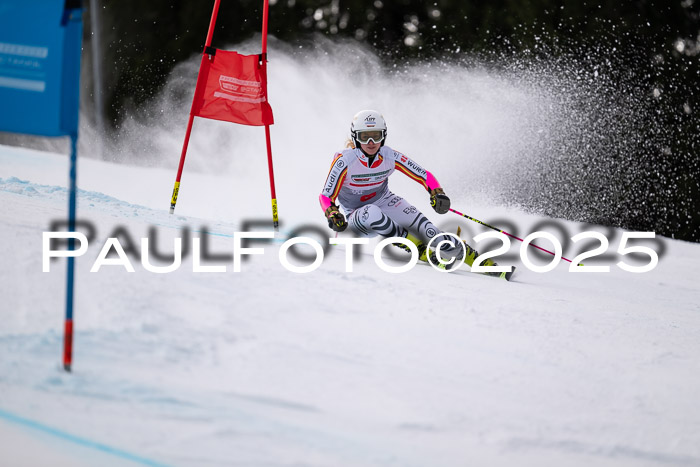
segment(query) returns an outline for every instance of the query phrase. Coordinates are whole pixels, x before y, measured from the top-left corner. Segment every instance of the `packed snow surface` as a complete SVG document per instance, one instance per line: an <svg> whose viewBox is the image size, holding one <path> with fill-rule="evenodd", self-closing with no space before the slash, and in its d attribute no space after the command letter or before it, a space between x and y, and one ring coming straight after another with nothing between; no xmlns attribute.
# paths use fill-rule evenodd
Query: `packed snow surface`
<svg viewBox="0 0 700 467"><path fill-rule="evenodd" d="M550 231L565 244L563 255L569 259L585 249L569 239L579 232L597 230L611 241L606 255L586 263L611 266L608 273L572 273L564 260L551 272L536 273L519 260L520 242L513 241L508 255L496 261L518 267L511 283L462 270L448 275L421 264L400 275L382 271L373 259L374 242L362 250L347 273L343 247L331 247L319 269L305 275L287 271L277 258L281 243L298 227L317 227L331 237L316 202L329 162L314 160L307 166L294 168L279 157L278 194L282 227L273 242L251 244L265 251L242 262L241 272L233 272L234 232L270 229L270 205L264 157L240 173L210 174L186 170L175 215L167 213L175 171L82 159L78 168L78 218L92 229L88 252L76 260L74 372L61 370L66 278L64 258L50 261L50 272L42 272L42 234L66 217L68 160L67 156L0 146L0 294L0 465L332 466L455 466L460 465L615 466L700 465L700 288L697 276L700 246L664 238L647 244L660 256L658 266L646 273L625 272L615 263L645 264L617 253L623 231L532 216L454 196L453 206L487 223L508 222L521 238L534 229ZM148 238L163 255L172 255L175 238L206 240L209 254L202 265L226 268L226 272L194 272L191 248L175 272L160 274L146 271L139 258L141 238ZM489 230L452 214L440 216L431 211L422 188L396 174L391 186L444 228L454 231L459 224L467 238ZM135 271L111 264L89 272L108 238L118 236ZM542 266L551 260L532 251L531 259Z"/></svg>

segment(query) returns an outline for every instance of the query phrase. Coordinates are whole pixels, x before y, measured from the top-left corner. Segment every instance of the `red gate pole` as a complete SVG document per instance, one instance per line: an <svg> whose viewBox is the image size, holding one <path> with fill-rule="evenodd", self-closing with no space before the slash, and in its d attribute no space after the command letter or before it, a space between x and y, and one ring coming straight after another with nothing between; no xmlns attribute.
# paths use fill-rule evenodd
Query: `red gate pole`
<svg viewBox="0 0 700 467"><path fill-rule="evenodd" d="M202 79L201 70L201 65L200 70L194 95L182 150L178 169L170 204L170 214L174 213L175 206L177 201L182 173L194 119L194 105L197 94L197 90L200 89L200 84L203 85L205 84ZM215 0L215 2L203 54L207 55L207 49L210 48L220 4L220 0Z"/></svg>
<svg viewBox="0 0 700 467"><path fill-rule="evenodd" d="M271 197L273 221L274 230L279 231L278 211L275 186L271 144L270 131L270 125L266 123L265 128L269 174L271 193ZM268 98L267 87L267 46L268 20L269 0L264 0L263 13L262 38L262 47L261 64L264 80L263 84L265 88L264 92L266 99Z"/></svg>

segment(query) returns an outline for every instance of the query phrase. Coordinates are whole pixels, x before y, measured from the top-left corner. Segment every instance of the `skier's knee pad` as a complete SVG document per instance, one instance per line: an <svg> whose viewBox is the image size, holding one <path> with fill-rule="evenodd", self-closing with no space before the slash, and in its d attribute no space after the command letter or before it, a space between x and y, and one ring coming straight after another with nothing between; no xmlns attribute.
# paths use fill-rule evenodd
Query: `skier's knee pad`
<svg viewBox="0 0 700 467"><path fill-rule="evenodd" d="M372 229L371 225L376 223L381 220L384 215L379 207L369 204L354 210L349 217L349 223L353 230L360 234L371 237L376 236L377 232Z"/></svg>
<svg viewBox="0 0 700 467"><path fill-rule="evenodd" d="M384 213L378 206L370 204L359 208L350 215L349 223L353 230L362 235L370 237L378 235L386 237L405 237L407 233L406 229L402 227Z"/></svg>
<svg viewBox="0 0 700 467"><path fill-rule="evenodd" d="M370 204L359 208L352 213L352 216L355 220L357 224L367 227L376 222L381 220L383 216L381 209L374 205Z"/></svg>

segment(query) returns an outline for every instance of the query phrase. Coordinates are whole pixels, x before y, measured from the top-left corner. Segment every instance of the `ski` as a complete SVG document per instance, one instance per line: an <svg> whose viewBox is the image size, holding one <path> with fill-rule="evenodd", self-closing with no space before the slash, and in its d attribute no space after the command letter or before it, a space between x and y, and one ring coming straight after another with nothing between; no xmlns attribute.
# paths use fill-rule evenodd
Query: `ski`
<svg viewBox="0 0 700 467"><path fill-rule="evenodd" d="M488 273L490 272L482 273L476 273L486 275L491 277L495 277L506 280L506 281L510 281L512 276L516 269L516 267L512 267L512 270L508 272L498 272Z"/></svg>
<svg viewBox="0 0 700 467"><path fill-rule="evenodd" d="M507 281L510 281L517 267L513 266L511 271L497 272L476 272L469 270L464 270L470 274L477 274L492 277L503 279ZM420 258L420 262L426 265L439 268L450 272L450 265L444 265L438 262L436 267L432 263L431 265L427 259ZM437 262L436 257L433 261ZM493 265L496 266L495 262ZM454 271L457 272L457 270Z"/></svg>

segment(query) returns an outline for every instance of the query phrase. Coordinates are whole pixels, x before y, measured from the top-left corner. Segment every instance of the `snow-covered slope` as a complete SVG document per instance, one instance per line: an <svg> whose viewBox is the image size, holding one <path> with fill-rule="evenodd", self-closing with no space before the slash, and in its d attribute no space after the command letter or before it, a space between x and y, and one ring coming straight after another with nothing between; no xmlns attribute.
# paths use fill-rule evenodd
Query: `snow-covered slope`
<svg viewBox="0 0 700 467"><path fill-rule="evenodd" d="M148 273L135 258L133 274L115 265L89 272L105 240L118 228L136 243L149 234L163 253L172 252L173 239L189 228L192 237L207 238L210 254L228 255L244 220L269 218L264 166L252 176L186 173L175 216L167 213L175 170L139 167L82 159L79 166L79 217L95 227L88 253L76 261L74 373L66 374L60 368L65 291L65 260L53 260L50 273L42 272L42 235L53 221L66 218L67 157L0 146L0 294L0 465L165 465L188 466L243 465L442 465L700 465L700 289L696 275L700 261L700 245L665 239L654 245L661 259L653 271L637 275L616 268L619 254L607 258L611 273L574 274L563 263L550 273L533 273L512 254L507 258L519 268L511 283L466 272L443 274L421 265L402 275L380 271L367 247L348 273L342 249L334 248L316 272L295 275L282 267L277 256L281 241L298 225L325 226L314 199L321 182L315 170L283 172L279 197L283 225L276 242L264 246L266 254L251 257L236 274L231 259L207 264L226 266L227 273L193 273L191 253L175 273ZM468 213L487 222L509 219L522 236L545 220L500 208L472 205ZM485 230L451 214L442 217L445 228L461 225L472 235ZM402 192L429 213L418 186L408 185ZM555 221L570 236L593 227ZM599 228L610 236L611 252L617 248L621 233ZM571 259L576 252L570 244L563 254Z"/></svg>

